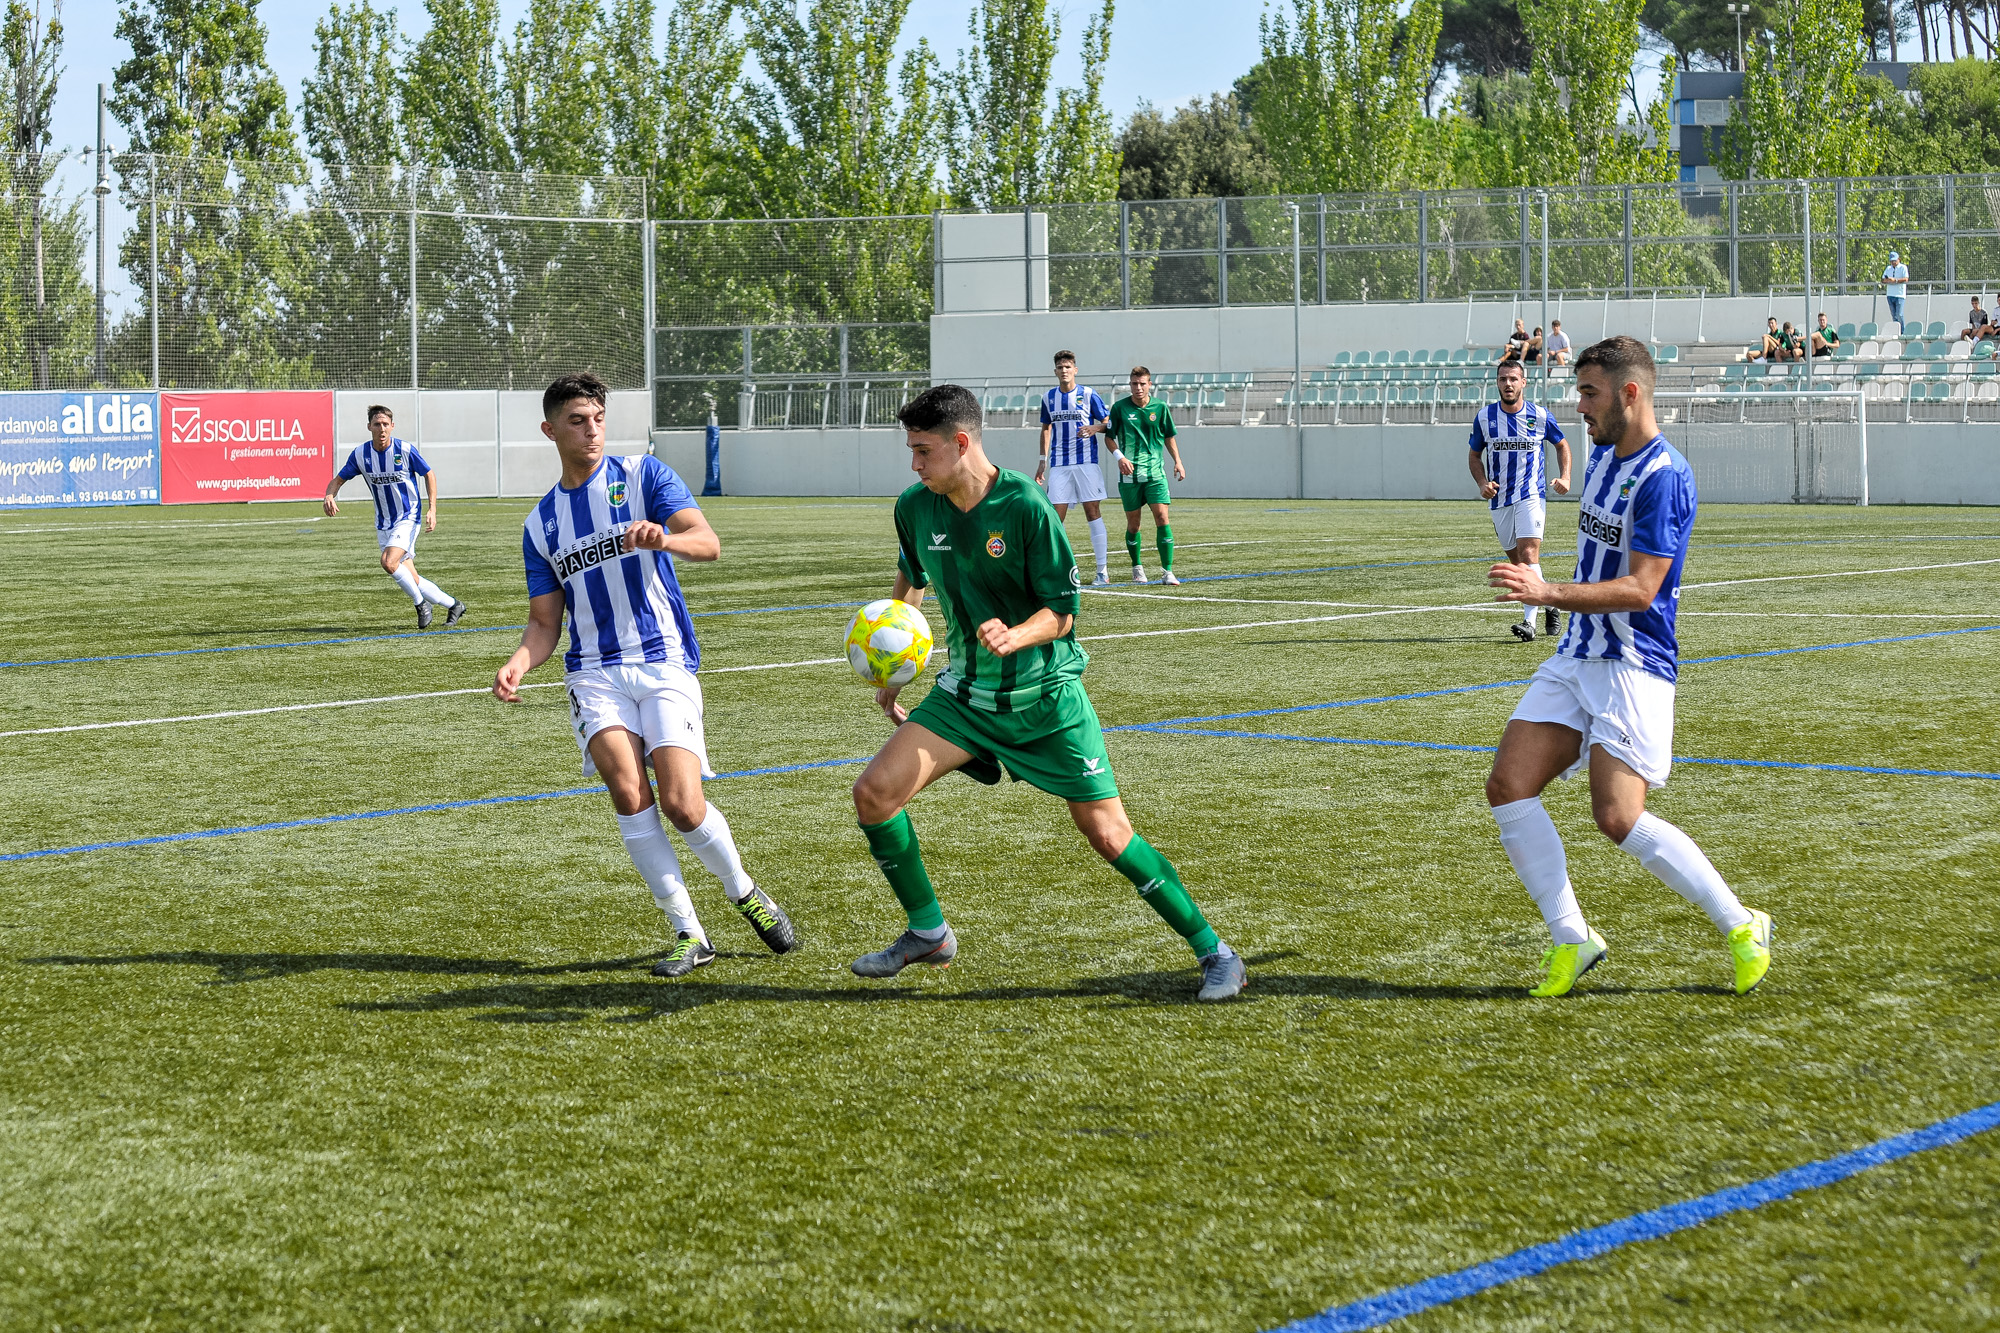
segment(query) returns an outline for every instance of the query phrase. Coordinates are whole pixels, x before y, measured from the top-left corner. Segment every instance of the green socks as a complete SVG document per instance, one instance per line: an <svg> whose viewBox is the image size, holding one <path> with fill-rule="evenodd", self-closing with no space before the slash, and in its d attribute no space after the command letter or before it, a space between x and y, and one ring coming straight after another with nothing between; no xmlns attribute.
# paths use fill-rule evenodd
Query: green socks
<svg viewBox="0 0 2000 1333"><path fill-rule="evenodd" d="M914 930L936 929L943 926L944 919L922 859L916 835L906 810L879 824L861 825L872 855L907 914L910 927Z"/></svg>
<svg viewBox="0 0 2000 1333"><path fill-rule="evenodd" d="M1135 529L1126 532L1124 540L1130 559L1130 563L1135 566L1141 564L1141 533Z"/></svg>
<svg viewBox="0 0 2000 1333"><path fill-rule="evenodd" d="M1214 953L1218 947L1218 936L1205 920L1198 906L1187 892L1172 864L1136 832L1124 852L1111 864L1133 883L1142 897L1174 931L1186 940L1198 958Z"/></svg>
<svg viewBox="0 0 2000 1333"><path fill-rule="evenodd" d="M1171 571L1173 567L1174 551L1174 543L1171 525L1159 525L1156 529L1156 544L1163 569Z"/></svg>

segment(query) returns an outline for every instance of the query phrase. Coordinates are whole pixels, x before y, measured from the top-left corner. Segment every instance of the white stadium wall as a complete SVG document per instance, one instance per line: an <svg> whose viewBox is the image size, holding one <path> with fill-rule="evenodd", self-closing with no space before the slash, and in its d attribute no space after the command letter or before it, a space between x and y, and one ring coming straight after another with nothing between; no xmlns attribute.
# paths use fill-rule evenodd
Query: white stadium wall
<svg viewBox="0 0 2000 1333"><path fill-rule="evenodd" d="M1179 441L1190 475L1172 489L1181 498L1429 500L1472 498L1464 426L1206 426L1182 431ZM766 496L893 496L914 480L902 432L885 429L722 431L722 483L726 494ZM1872 503L2000 505L2000 433L1991 425L1872 423L1868 429L1868 475ZM704 472L704 440L700 431L656 432L653 449L697 489ZM1000 465L1032 473L1039 431L1007 427L986 432L988 452ZM1711 486L1710 503L1753 499ZM1113 475L1107 461L1107 494L1113 494Z"/></svg>
<svg viewBox="0 0 2000 1333"><path fill-rule="evenodd" d="M560 468L554 445L540 434L541 391L337 390L334 408L338 458L367 438L366 411L369 404L386 404L396 415L396 434L418 447L437 472L441 495L466 497L539 496L556 483ZM606 411L610 452L627 455L647 452L650 399L645 390L613 391Z"/></svg>

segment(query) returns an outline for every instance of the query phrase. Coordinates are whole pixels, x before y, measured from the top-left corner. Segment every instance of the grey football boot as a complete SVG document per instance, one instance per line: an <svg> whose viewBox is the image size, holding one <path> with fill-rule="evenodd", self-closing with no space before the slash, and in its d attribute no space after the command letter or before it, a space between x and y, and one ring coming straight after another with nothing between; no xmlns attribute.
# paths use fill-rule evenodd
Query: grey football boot
<svg viewBox="0 0 2000 1333"><path fill-rule="evenodd" d="M754 887L746 897L734 904L735 908L753 928L760 938L774 953L783 954L795 948L797 943L795 929L789 917L763 890Z"/></svg>
<svg viewBox="0 0 2000 1333"><path fill-rule="evenodd" d="M921 963L940 968L949 966L955 957L957 949L955 936L947 925L944 936L936 940L927 940L908 930L886 949L858 957L850 967L857 976L876 978L893 977L910 965Z"/></svg>
<svg viewBox="0 0 2000 1333"><path fill-rule="evenodd" d="M686 976L698 967L704 966L714 961L717 952L705 941L696 939L686 932L680 932L672 949L651 970L651 976L671 979Z"/></svg>
<svg viewBox="0 0 2000 1333"><path fill-rule="evenodd" d="M468 609L467 605L461 600L455 600L447 610L446 623L447 627L455 626L466 613Z"/></svg>
<svg viewBox="0 0 2000 1333"><path fill-rule="evenodd" d="M1223 944L1219 944L1218 950L1199 959L1202 983L1196 997L1198 1001L1211 1002L1230 999L1238 995L1247 984L1247 971L1240 956Z"/></svg>

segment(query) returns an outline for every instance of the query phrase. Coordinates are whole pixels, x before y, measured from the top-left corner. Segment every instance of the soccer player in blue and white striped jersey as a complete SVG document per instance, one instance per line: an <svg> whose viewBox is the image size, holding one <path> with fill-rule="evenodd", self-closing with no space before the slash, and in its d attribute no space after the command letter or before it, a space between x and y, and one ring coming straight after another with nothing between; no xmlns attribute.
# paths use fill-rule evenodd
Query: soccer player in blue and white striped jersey
<svg viewBox="0 0 2000 1333"><path fill-rule="evenodd" d="M1530 566L1512 562L1492 566L1488 581L1503 592L1498 600L1568 609L1572 618L1556 652L1539 667L1504 731L1486 788L1504 849L1552 933L1537 996L1563 995L1606 954L1605 940L1585 922L1568 876L1563 842L1539 798L1549 782L1588 769L1593 813L1598 828L1658 878L1704 911L1728 942L1738 994L1758 985L1770 966L1771 917L1744 907L1692 838L1644 808L1649 789L1664 785L1670 769L1678 649L1674 616L1698 497L1687 461L1660 433L1652 407L1655 366L1643 343L1621 335L1590 346L1576 362L1580 412L1593 442L1581 487L1576 583L1548 584Z"/></svg>
<svg viewBox="0 0 2000 1333"><path fill-rule="evenodd" d="M438 491L435 475L415 447L395 436L393 411L384 405L368 407L370 442L355 448L327 485L323 498L323 512L331 518L340 512L335 498L343 485L358 476L368 483L373 501L382 569L414 600L419 630L429 628L433 620L432 604L448 607L447 625L455 625L467 610L466 605L417 573L412 559L420 522L423 532L436 531ZM421 508L415 480L424 478L428 503Z"/></svg>
<svg viewBox="0 0 2000 1333"><path fill-rule="evenodd" d="M1475 418L1469 441L1471 477L1488 502L1497 537L1510 562L1530 567L1540 577L1539 551L1545 528L1546 471L1544 457L1545 443L1554 445L1558 458L1558 474L1553 483L1558 495L1569 492L1570 449L1558 423L1544 407L1524 400L1525 374L1520 360L1502 361L1496 369L1498 400L1483 407ZM1534 639L1535 607L1523 605L1523 621L1511 627L1515 636L1525 641ZM1559 611L1548 607L1544 614L1546 632L1552 636L1559 628Z"/></svg>
<svg viewBox="0 0 2000 1333"><path fill-rule="evenodd" d="M1097 438L1108 430L1109 409L1095 390L1078 385L1075 355L1066 349L1055 354L1054 367L1059 384L1043 394L1040 416L1041 428L1036 480L1043 483L1059 518L1065 518L1070 503L1081 503L1087 521L1096 565L1095 586L1108 585L1108 535L1100 507L1107 494Z"/></svg>
<svg viewBox="0 0 2000 1333"><path fill-rule="evenodd" d="M675 940L653 975L680 977L715 958L682 878L680 864L661 822L661 808L705 866L719 878L728 898L773 952L785 953L797 943L789 918L747 875L725 816L704 798L702 780L714 776L706 754L698 646L673 559L717 560L721 545L686 485L670 467L650 455L625 458L604 454L607 387L592 374L559 378L545 393L543 431L557 445L562 477L528 516L522 543L530 616L518 648L496 675L493 693L505 702L519 702L521 677L551 656L568 622L565 683L574 735L582 751L584 775L600 774L609 790L626 850L667 918Z"/></svg>

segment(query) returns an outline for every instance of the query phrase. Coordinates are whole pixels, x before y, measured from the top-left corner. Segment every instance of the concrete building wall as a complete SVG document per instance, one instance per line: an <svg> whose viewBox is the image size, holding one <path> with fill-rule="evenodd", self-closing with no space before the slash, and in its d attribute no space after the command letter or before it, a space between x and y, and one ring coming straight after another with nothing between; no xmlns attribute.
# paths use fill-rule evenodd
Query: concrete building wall
<svg viewBox="0 0 2000 1333"><path fill-rule="evenodd" d="M335 429L339 456L367 438L367 407L378 403L395 413L397 435L417 446L437 474L441 495L475 497L540 495L556 482L560 469L554 446L541 433L541 391L445 390L399 390L344 390L335 392ZM614 391L606 408L610 451L624 456L647 451L650 401L645 391Z"/></svg>

